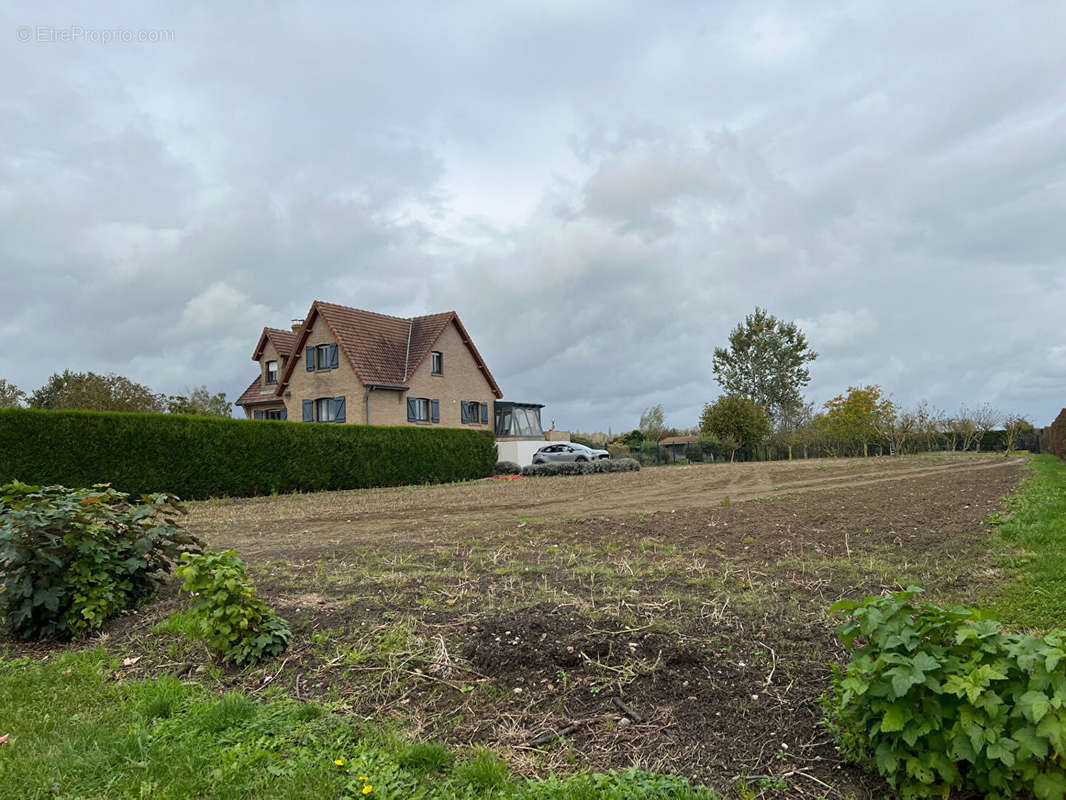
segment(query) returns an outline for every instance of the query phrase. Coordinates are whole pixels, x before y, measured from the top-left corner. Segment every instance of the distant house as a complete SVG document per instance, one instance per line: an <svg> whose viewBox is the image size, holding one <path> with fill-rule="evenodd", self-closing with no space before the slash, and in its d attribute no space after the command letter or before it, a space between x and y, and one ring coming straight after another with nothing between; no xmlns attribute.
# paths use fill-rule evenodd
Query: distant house
<svg viewBox="0 0 1066 800"><path fill-rule="evenodd" d="M287 330L264 327L252 356L260 372L236 402L249 418L329 423L466 427L492 429L495 401L503 395L455 311L409 318L395 317L315 300L305 318Z"/></svg>
<svg viewBox="0 0 1066 800"><path fill-rule="evenodd" d="M659 445L666 448L669 452L672 459L685 457L688 445L699 441L699 436L691 435L687 436L676 436L666 437L659 441Z"/></svg>

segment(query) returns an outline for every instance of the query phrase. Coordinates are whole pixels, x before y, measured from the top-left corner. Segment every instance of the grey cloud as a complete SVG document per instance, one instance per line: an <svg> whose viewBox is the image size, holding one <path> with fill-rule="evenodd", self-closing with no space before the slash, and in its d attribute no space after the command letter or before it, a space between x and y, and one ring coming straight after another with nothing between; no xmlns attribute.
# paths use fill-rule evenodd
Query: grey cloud
<svg viewBox="0 0 1066 800"><path fill-rule="evenodd" d="M1062 308L1066 299L1066 146L1063 142L1066 17L1054 4L1028 4L1005 16L995 4L949 3L903 13L895 4L677 4L598 7L563 3L455 8L416 4L262 7L254 15L237 6L20 6L0 11L0 27L40 24L173 29L174 42L153 45L37 44L0 48L0 336L19 345L0 354L0 375L30 390L62 367L118 371L167 392L203 383L235 395L252 375L249 357L260 325L286 325L317 297L402 315L456 308L510 398L542 401L561 427L618 430L634 426L643 407L662 401L670 424L688 427L718 390L710 373L710 352L756 304L803 323L820 355L808 395L819 403L854 383L879 382L904 403L926 397L945 408L987 401L1048 421L1066 401Z"/></svg>

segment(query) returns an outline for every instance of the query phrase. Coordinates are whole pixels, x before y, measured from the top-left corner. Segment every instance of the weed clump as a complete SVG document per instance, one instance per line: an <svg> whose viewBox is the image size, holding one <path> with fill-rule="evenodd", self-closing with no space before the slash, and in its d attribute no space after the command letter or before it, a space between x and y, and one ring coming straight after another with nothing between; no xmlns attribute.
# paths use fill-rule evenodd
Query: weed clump
<svg viewBox="0 0 1066 800"><path fill-rule="evenodd" d="M199 633L222 660L240 665L253 664L281 654L286 649L291 638L291 632L286 621L277 615L257 597L257 591L248 578L242 561L232 549L224 552L209 551L195 556L184 555L176 573L184 580L182 591L198 594L200 601L194 609L199 625Z"/></svg>

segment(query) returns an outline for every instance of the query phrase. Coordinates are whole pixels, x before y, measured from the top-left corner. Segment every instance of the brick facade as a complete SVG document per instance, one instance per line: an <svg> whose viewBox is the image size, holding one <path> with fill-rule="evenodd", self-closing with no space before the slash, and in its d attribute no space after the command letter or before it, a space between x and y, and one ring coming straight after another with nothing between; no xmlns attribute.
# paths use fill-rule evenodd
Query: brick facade
<svg viewBox="0 0 1066 800"><path fill-rule="evenodd" d="M398 364L400 373L406 368L412 370L406 382L408 390L364 386L343 348L338 348L337 368L308 371L306 367L306 348L337 343L334 331L323 314L309 315L310 324L297 352L292 353L288 379L276 404L259 404L258 399L277 386L266 386L266 361L276 359L281 364L277 351L268 340L258 359L261 372L258 391L248 390L242 398L247 417L252 417L254 411L284 405L289 421L301 421L303 417L303 400L345 397L345 424L367 424L378 425L409 425L486 429L493 428L493 402L498 392L487 371L474 355L474 350L464 342L462 327L457 318L450 320L430 347L443 355L442 375L433 375L431 351L423 351L421 363ZM439 405L439 422L408 422L407 401L409 397L436 400ZM462 423L462 401L486 404L489 417L476 423ZM283 381L286 370L280 369Z"/></svg>

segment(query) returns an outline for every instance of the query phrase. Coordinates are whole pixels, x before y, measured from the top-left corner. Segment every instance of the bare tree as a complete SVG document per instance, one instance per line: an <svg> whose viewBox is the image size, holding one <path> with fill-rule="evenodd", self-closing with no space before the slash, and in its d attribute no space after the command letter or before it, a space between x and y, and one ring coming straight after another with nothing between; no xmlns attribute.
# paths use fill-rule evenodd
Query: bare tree
<svg viewBox="0 0 1066 800"><path fill-rule="evenodd" d="M893 403L876 419L876 428L879 435L888 441L891 455L903 455L908 442L915 438L918 430L917 417L914 412L903 409L897 409Z"/></svg>
<svg viewBox="0 0 1066 800"><path fill-rule="evenodd" d="M962 451L967 451L974 444L977 434L977 426L969 410L963 405L956 416L949 420L950 429L953 439L957 441ZM956 449L953 445L952 450Z"/></svg>
<svg viewBox="0 0 1066 800"><path fill-rule="evenodd" d="M945 416L943 412L923 399L918 403L913 412L915 417L916 435L922 442L926 451L932 451L937 445L942 432L944 430Z"/></svg>
<svg viewBox="0 0 1066 800"><path fill-rule="evenodd" d="M1034 426L1023 416L1015 414L1009 414L1002 420L1006 435L1006 455L1012 455L1015 451L1018 438L1022 433L1034 430Z"/></svg>
<svg viewBox="0 0 1066 800"><path fill-rule="evenodd" d="M986 403L980 407L970 412L975 428L975 434L974 438L975 450L979 452L981 447L981 443L986 434L998 426L1003 418L1003 414Z"/></svg>

